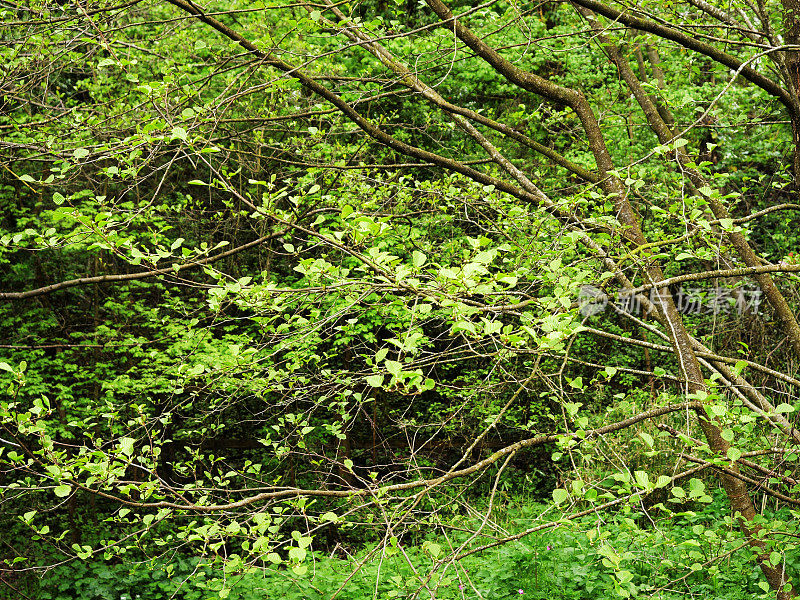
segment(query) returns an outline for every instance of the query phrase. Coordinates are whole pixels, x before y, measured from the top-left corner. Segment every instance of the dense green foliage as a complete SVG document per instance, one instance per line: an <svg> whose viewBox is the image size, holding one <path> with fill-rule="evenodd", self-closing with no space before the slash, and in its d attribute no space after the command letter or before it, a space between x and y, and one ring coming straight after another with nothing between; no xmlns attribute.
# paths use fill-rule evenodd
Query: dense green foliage
<svg viewBox="0 0 800 600"><path fill-rule="evenodd" d="M776 2L730 6L655 1L615 16L616 3L452 3L450 21L438 1L346 4L210 2L37 2L0 2L0 296L0 597L49 599L454 598L788 597L798 564L797 408L800 287L797 231L800 107L793 78L793 11Z"/></svg>

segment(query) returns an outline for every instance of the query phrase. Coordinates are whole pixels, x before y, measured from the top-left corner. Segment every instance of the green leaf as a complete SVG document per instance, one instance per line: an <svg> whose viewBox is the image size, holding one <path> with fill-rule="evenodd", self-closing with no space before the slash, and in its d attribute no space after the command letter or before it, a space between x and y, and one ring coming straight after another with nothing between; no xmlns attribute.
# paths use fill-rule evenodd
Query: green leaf
<svg viewBox="0 0 800 600"><path fill-rule="evenodd" d="M556 504L561 504L569 499L569 494L566 489L558 488L553 490L552 495L554 500Z"/></svg>
<svg viewBox="0 0 800 600"><path fill-rule="evenodd" d="M400 378L402 371L402 365L399 361L387 360L384 364L388 372L395 377Z"/></svg>
<svg viewBox="0 0 800 600"><path fill-rule="evenodd" d="M709 197L713 194L713 190L709 187L708 186L704 186L698 189L698 191L703 195L707 197Z"/></svg>
<svg viewBox="0 0 800 600"><path fill-rule="evenodd" d="M412 256L412 260L414 268L419 268L423 266L427 259L426 255L420 251L414 250Z"/></svg>
<svg viewBox="0 0 800 600"><path fill-rule="evenodd" d="M498 278L498 281L507 285L510 287L515 287L519 279L515 276L503 276Z"/></svg>
<svg viewBox="0 0 800 600"><path fill-rule="evenodd" d="M734 447L730 447L727 451L727 456L730 460L735 462L741 458L742 453L740 449Z"/></svg>
<svg viewBox="0 0 800 600"><path fill-rule="evenodd" d="M172 130L172 139L179 139L183 141L186 141L188 133L184 128L175 126Z"/></svg>
<svg viewBox="0 0 800 600"><path fill-rule="evenodd" d="M73 155L74 158L79 160L89 156L90 153L88 149L82 148L78 148L74 150Z"/></svg>
<svg viewBox="0 0 800 600"><path fill-rule="evenodd" d="M380 374L376 374L366 377L366 381L370 386L375 387L381 387L383 383L384 379L384 375Z"/></svg>
<svg viewBox="0 0 800 600"><path fill-rule="evenodd" d="M134 451L134 447L135 439L128 437L123 437L119 443L121 451L128 456L132 456Z"/></svg>
<svg viewBox="0 0 800 600"><path fill-rule="evenodd" d="M638 470L634 472L634 476L637 484L644 489L650 489L651 487L649 476L645 471Z"/></svg>
<svg viewBox="0 0 800 600"><path fill-rule="evenodd" d="M339 518L335 513L329 511L325 513L320 517L320 521L323 522L336 522L340 519Z"/></svg>
<svg viewBox="0 0 800 600"><path fill-rule="evenodd" d="M457 333L461 331L466 331L472 335L476 335L477 330L476 329L475 324L469 321L463 320L456 323L452 326L452 333Z"/></svg>
<svg viewBox="0 0 800 600"><path fill-rule="evenodd" d="M70 494L71 490L71 486L65 484L61 484L55 488L54 492L56 496L62 498L66 497Z"/></svg>
<svg viewBox="0 0 800 600"><path fill-rule="evenodd" d="M441 545L434 542L426 541L423 545L423 550L427 552L432 558L438 558L441 553Z"/></svg>
<svg viewBox="0 0 800 600"><path fill-rule="evenodd" d="M288 553L289 558L294 561L301 562L306 558L307 552L304 548L296 547L290 547Z"/></svg>
<svg viewBox="0 0 800 600"><path fill-rule="evenodd" d="M577 389L583 389L584 387L583 381L581 376L579 376L569 381L569 385L574 388Z"/></svg>

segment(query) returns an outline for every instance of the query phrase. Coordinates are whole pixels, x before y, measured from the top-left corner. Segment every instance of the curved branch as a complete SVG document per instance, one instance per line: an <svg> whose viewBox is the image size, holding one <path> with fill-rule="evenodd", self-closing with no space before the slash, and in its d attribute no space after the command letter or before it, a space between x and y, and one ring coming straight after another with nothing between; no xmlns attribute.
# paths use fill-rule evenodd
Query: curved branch
<svg viewBox="0 0 800 600"><path fill-rule="evenodd" d="M466 468L450 472L438 478L419 480L376 488L341 490L331 490L288 488L260 493L238 501L225 504L213 505L182 504L166 501L143 503L127 500L99 490L92 489L73 480L68 483L87 492L131 506L142 508L168 508L180 510L190 510L207 513L231 510L267 500L290 498L302 496L347 498L360 497L384 497L389 493L407 491L422 487L429 488L481 471L501 459L522 449L535 447L565 439L574 440L578 443L629 427L639 422L675 412L690 410L702 410L703 402L692 401L653 408L618 422L583 432L543 435L518 441L495 452L488 457Z"/></svg>
<svg viewBox="0 0 800 600"><path fill-rule="evenodd" d="M702 42L691 36L682 32L655 22L639 18L613 8L597 0L571 0L576 4L602 15L608 19L622 23L630 28L640 30L677 43L686 48L698 52L735 71L740 71L743 77L779 100L793 117L800 117L796 112L796 104L791 94L777 83L750 67L744 66L744 62L733 56L719 50L709 44Z"/></svg>
<svg viewBox="0 0 800 600"><path fill-rule="evenodd" d="M100 283L117 283L165 275L170 275L207 265L240 252L259 245L271 239L278 238L288 233L289 227L276 233L261 237L248 243L208 258L186 264L126 274L114 274L80 278L63 281L46 286L21 292L0 292L0 300L21 300L51 293L60 290L78 286Z"/></svg>

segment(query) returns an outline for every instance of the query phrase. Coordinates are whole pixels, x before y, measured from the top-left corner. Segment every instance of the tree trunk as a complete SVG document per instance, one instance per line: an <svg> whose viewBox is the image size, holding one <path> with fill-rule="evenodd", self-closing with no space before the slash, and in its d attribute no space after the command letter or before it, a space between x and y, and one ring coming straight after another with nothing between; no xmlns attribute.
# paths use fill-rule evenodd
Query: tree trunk
<svg viewBox="0 0 800 600"><path fill-rule="evenodd" d="M792 169L796 188L800 189L800 49L792 49L784 52L784 58L785 76L794 100L795 110L791 117L793 137L793 152ZM780 0L783 8L784 30L784 44L795 46L800 45L800 0Z"/></svg>

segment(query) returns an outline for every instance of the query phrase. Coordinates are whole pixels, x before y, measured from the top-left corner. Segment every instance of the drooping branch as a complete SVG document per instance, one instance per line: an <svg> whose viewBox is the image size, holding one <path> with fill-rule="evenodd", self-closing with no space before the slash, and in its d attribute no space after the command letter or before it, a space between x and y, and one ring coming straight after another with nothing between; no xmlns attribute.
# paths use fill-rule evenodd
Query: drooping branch
<svg viewBox="0 0 800 600"><path fill-rule="evenodd" d="M291 488L281 488L252 495L239 501L222 504L203 505L188 502L183 504L168 501L148 502L139 502L120 497L88 487L75 480L69 480L70 485L88 492L130 506L151 509L167 508L205 513L222 512L235 509L270 500L300 497L301 496L346 498L384 496L391 493L408 491L420 488L428 489L479 472L522 449L531 448L554 442L572 440L578 443L594 439L656 417L682 411L702 409L703 403L695 401L691 401L649 409L623 420L590 430L538 436L521 440L496 451L488 457L462 469L455 470L437 478L425 479L385 486L377 488L338 490Z"/></svg>
<svg viewBox="0 0 800 600"><path fill-rule="evenodd" d="M289 228L262 237L224 252L199 260L173 266L131 273L113 274L79 278L58 282L45 286L20 292L0 292L0 300L22 300L48 294L65 289L79 286L104 283L119 283L156 277L174 275L178 273L202 267L260 245L270 240L282 237L288 233Z"/></svg>
<svg viewBox="0 0 800 600"><path fill-rule="evenodd" d="M733 56L726 53L683 32L652 21L633 16L627 12L617 10L598 0L571 0L576 4L588 9L613 21L621 23L633 29L650 33L662 38L675 42L686 48L702 54L723 65L735 71L740 72L743 77L756 85L781 102L792 115L796 114L795 103L790 93L775 82L749 66L745 66L744 62Z"/></svg>

